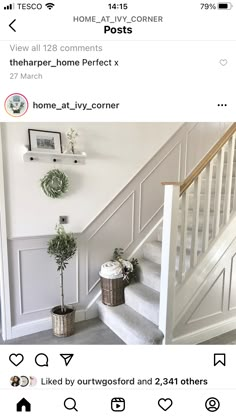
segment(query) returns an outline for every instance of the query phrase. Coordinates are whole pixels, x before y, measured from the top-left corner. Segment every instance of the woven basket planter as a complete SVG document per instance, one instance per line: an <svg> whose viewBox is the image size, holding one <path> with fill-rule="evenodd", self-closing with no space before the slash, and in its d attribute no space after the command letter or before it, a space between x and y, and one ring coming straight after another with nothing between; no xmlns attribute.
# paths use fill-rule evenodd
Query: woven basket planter
<svg viewBox="0 0 236 420"><path fill-rule="evenodd" d="M74 333L75 315L75 310L72 308L66 307L67 313L63 314L60 313L61 307L59 306L55 306L51 311L52 316L52 320L53 334L58 337L66 337L70 336Z"/></svg>
<svg viewBox="0 0 236 420"><path fill-rule="evenodd" d="M102 300L103 304L111 306L117 306L122 304L125 302L124 297L124 284L123 277L112 279L105 278L100 276L101 282L102 296Z"/></svg>

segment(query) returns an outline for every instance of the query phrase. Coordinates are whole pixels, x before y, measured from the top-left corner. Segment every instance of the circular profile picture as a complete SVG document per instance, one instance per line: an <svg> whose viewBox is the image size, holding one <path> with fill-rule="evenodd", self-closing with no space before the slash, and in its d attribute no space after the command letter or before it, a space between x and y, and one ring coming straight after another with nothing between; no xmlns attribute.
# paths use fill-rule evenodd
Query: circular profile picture
<svg viewBox="0 0 236 420"><path fill-rule="evenodd" d="M29 385L31 386L35 386L37 383L37 381L36 377L34 377L30 376L29 379Z"/></svg>
<svg viewBox="0 0 236 420"><path fill-rule="evenodd" d="M26 387L29 383L29 379L25 376L21 376L20 379L20 386L22 387Z"/></svg>
<svg viewBox="0 0 236 420"><path fill-rule="evenodd" d="M20 117L24 115L27 111L29 106L27 98L23 95L19 93L13 93L6 98L4 105L6 111L10 116L15 117Z"/></svg>
<svg viewBox="0 0 236 420"><path fill-rule="evenodd" d="M20 385L20 378L18 376L14 376L10 378L10 380L11 386L16 387Z"/></svg>

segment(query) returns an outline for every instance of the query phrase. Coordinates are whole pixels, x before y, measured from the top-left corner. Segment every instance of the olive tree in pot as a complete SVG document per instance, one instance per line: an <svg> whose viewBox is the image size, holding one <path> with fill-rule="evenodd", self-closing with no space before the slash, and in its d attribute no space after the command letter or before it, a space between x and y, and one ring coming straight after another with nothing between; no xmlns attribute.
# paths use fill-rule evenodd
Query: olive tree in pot
<svg viewBox="0 0 236 420"><path fill-rule="evenodd" d="M66 233L62 225L58 225L56 228L57 233L55 237L51 239L48 243L48 251L49 255L54 257L57 265L57 270L60 274L60 292L61 302L60 306L56 306L51 310L52 316L53 331L54 335L60 337L64 337L72 335L74 331L75 311L72 307L65 306L64 299L64 271L66 268L70 259L73 257L76 252L77 246L76 240L72 233Z"/></svg>

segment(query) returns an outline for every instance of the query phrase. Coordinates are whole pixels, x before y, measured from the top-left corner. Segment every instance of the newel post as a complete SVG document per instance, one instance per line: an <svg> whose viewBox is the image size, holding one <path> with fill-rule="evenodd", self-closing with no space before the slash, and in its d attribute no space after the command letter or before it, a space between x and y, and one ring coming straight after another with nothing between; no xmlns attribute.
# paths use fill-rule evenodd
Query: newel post
<svg viewBox="0 0 236 420"><path fill-rule="evenodd" d="M178 223L179 205L180 183L163 183L165 188L164 201L163 228L162 235L162 246L161 269L160 301L159 326L164 335L164 344L170 344L172 340L174 324L174 308L175 294L176 272L176 251L177 237Z"/></svg>

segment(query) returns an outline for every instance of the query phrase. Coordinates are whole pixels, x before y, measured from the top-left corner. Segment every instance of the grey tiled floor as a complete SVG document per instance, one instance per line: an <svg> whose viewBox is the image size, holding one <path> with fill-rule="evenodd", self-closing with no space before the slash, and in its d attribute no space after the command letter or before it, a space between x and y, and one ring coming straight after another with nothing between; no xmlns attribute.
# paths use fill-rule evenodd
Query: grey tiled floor
<svg viewBox="0 0 236 420"><path fill-rule="evenodd" d="M13 344L15 345L24 344L38 345L36 344L51 345L55 344L58 345L71 345L96 344L100 345L105 344L124 344L122 340L117 336L103 323L98 319L91 319L93 320L84 321L76 324L75 329L75 333L70 337L64 338L60 338L53 336L52 332L53 331L49 330L26 336L16 339L5 342L3 342L0 336L0 344Z"/></svg>
<svg viewBox="0 0 236 420"><path fill-rule="evenodd" d="M38 344L51 345L55 344L60 345L75 345L92 344L103 345L101 344L110 345L121 345L125 343L117 336L104 324L98 319L93 319L88 321L84 321L76 324L75 333L73 336L65 338L58 338L53 335L51 330L49 330L5 342L3 342L0 336L0 344L11 344L15 345L26 344L36 345ZM222 335L201 343L202 344L207 344L211 345L218 344L236 344L236 329Z"/></svg>

